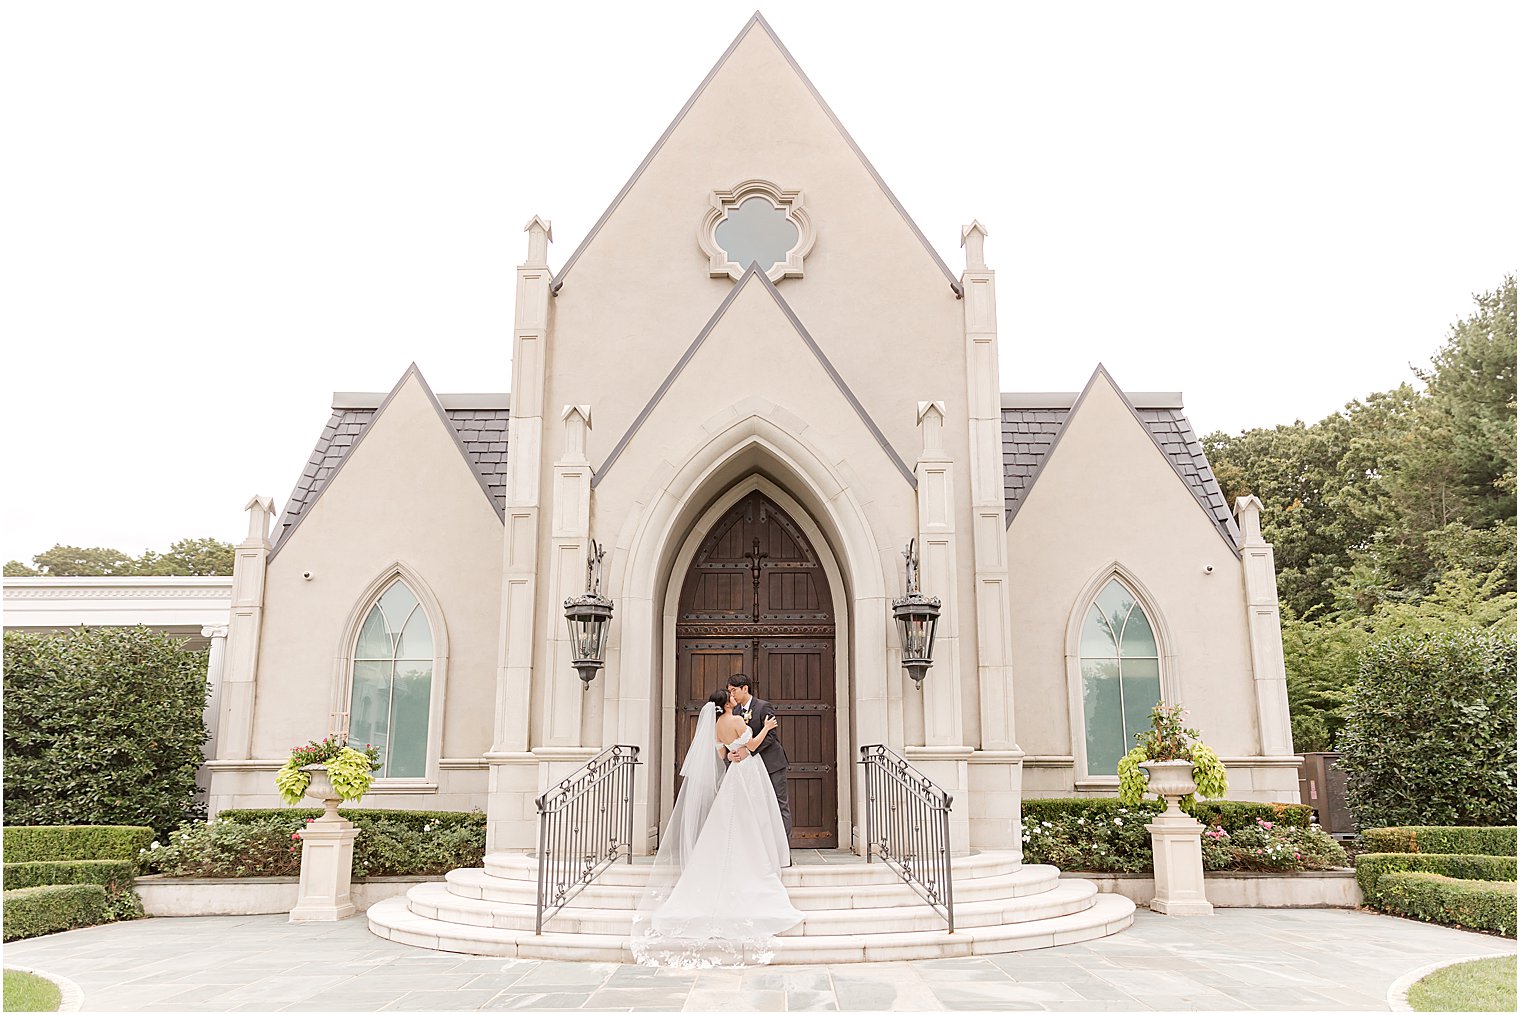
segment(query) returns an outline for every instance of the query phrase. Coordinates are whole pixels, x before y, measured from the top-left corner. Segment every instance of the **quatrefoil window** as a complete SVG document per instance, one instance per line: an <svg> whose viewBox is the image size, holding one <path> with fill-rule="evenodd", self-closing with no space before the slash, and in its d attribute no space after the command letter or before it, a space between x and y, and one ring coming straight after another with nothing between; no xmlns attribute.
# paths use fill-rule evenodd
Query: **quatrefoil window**
<svg viewBox="0 0 1520 1015"><path fill-rule="evenodd" d="M767 181L749 179L726 191L715 191L710 196L711 207L698 234L699 244L709 257L709 274L714 277L727 276L737 280L753 264L757 264L773 282L785 277L802 277L803 259L813 243L813 230L803 207L802 192L794 190L784 190Z"/></svg>

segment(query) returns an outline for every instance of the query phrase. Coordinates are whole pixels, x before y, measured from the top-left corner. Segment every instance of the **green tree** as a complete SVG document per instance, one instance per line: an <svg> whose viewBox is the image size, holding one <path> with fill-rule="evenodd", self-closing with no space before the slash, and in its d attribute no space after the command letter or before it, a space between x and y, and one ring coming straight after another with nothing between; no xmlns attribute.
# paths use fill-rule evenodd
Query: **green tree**
<svg viewBox="0 0 1520 1015"><path fill-rule="evenodd" d="M232 575L235 552L232 545L209 537L182 539L175 541L165 554L146 549L138 559L113 548L84 548L59 544L33 557L34 568L15 560L4 564L5 576L90 577Z"/></svg>

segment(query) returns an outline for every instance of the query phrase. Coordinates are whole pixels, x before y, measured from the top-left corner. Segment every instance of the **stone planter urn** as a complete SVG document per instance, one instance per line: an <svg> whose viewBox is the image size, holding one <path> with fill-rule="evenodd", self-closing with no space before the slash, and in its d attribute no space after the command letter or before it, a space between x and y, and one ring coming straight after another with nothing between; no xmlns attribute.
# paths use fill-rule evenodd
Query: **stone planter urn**
<svg viewBox="0 0 1520 1015"><path fill-rule="evenodd" d="M1213 906L1206 900L1201 852L1201 836L1205 826L1179 809L1180 799L1196 790L1192 760L1142 761L1139 766L1147 770L1148 789L1166 801L1166 809L1146 827L1152 838L1155 880L1155 896L1150 905L1152 911L1175 916L1211 915Z"/></svg>
<svg viewBox="0 0 1520 1015"><path fill-rule="evenodd" d="M353 846L358 830L337 812L341 798L332 784L325 765L312 765L301 768L312 777L305 796L323 802L324 814L307 825L301 834L302 850L300 881L297 903L290 913L290 922L334 922L354 915L358 911L351 894Z"/></svg>
<svg viewBox="0 0 1520 1015"><path fill-rule="evenodd" d="M1179 807L1180 798L1196 792L1196 785L1193 779L1193 762L1189 760L1172 760L1168 761L1148 761L1140 763L1140 767L1146 770L1148 779L1147 788L1158 795L1166 804L1165 814L1183 814Z"/></svg>

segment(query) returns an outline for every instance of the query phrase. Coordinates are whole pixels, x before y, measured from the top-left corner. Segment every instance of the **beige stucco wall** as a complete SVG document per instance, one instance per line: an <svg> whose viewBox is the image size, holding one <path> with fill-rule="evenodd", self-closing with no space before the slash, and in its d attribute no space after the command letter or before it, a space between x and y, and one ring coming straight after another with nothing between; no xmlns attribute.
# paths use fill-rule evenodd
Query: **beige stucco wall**
<svg viewBox="0 0 1520 1015"><path fill-rule="evenodd" d="M253 758L283 760L292 745L323 736L328 729L344 636L367 588L397 562L409 567L428 587L442 612L448 646L442 744L430 744L430 758L477 760L490 746L497 647L501 522L415 374L405 380L268 567L255 703ZM446 799L395 798L381 789L364 798L369 806L480 807L485 772L445 765L438 777ZM242 793L253 792L261 780L272 797L272 779L263 773L258 781L237 780Z"/></svg>
<svg viewBox="0 0 1520 1015"><path fill-rule="evenodd" d="M1259 745L1240 561L1105 376L1099 375L1069 420L1051 456L1009 529L1019 740L1026 753L1025 795L1072 792L1072 765L1055 760L1074 756L1067 662L1067 628L1082 593L1100 570L1117 560L1152 596L1160 614L1152 623L1171 637L1162 651L1174 655L1171 683L1207 742L1226 758L1258 755ZM1254 786L1244 771L1229 795L1237 799L1250 799Z"/></svg>

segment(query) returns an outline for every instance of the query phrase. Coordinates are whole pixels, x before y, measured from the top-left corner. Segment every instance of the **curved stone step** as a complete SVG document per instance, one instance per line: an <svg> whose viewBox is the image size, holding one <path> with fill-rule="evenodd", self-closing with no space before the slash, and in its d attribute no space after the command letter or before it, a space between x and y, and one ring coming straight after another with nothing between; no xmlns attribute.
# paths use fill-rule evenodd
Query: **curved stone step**
<svg viewBox="0 0 1520 1015"><path fill-rule="evenodd" d="M1100 894L1085 910L1050 919L983 927L962 928L950 935L943 930L855 935L804 935L780 938L774 965L922 959L1001 953L1084 941L1120 932L1133 923L1134 903L1117 894ZM460 953L531 959L632 962L625 936L547 931L541 936L525 931L448 923L414 914L403 896L378 902L366 912L370 930L383 938L424 948Z"/></svg>
<svg viewBox="0 0 1520 1015"><path fill-rule="evenodd" d="M794 906L801 910L858 909L915 905L920 901L913 889L895 878L892 883L846 884L802 886L788 888ZM957 903L1027 896L1054 889L1059 881L1059 869L1049 865L1025 865L1010 873L964 879L957 877L954 888ZM499 877L482 868L451 870L445 877L450 892L464 897L536 906L536 881ZM635 909L644 886L604 884L600 879L580 890L568 906L596 909Z"/></svg>
<svg viewBox="0 0 1520 1015"><path fill-rule="evenodd" d="M839 885L893 884L901 882L898 876L884 861L877 860L868 864L861 858L848 858L835 862L795 864L781 872L783 882L788 888ZM1021 866L1020 855L1011 851L988 851L952 858L952 874L957 883L964 879L990 877L1014 872ZM533 853L513 852L497 852L485 855L483 865L488 873L496 877L537 882L537 857ZM646 882L651 860L640 856L634 863L616 862L607 867L596 879L600 885L641 886Z"/></svg>
<svg viewBox="0 0 1520 1015"><path fill-rule="evenodd" d="M956 904L957 928L970 928L1044 920L1071 914L1091 906L1097 894L1096 885L1083 879L1063 880L1047 892L1024 896ZM406 896L410 910L420 916L449 923L532 932L536 919L535 905L469 898L452 893L446 883L430 882L411 887ZM913 905L858 909L833 909L806 911L802 923L783 936L809 936L866 935L928 931L944 926L941 916L920 901ZM553 916L550 924L557 933L625 936L631 931L632 910L568 906Z"/></svg>

